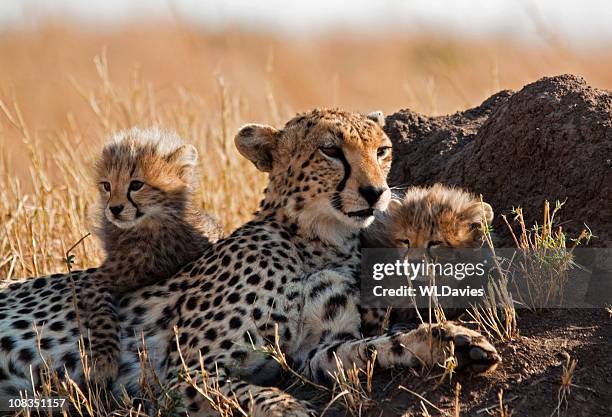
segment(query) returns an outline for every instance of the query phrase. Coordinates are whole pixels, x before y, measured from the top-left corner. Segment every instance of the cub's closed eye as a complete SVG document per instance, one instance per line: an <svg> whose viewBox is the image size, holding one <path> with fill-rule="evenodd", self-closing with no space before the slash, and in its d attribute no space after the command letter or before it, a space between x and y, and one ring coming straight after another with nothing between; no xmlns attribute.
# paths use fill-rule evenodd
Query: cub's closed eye
<svg viewBox="0 0 612 417"><path fill-rule="evenodd" d="M428 248L437 247L441 245L443 243L440 241L430 241L428 244Z"/></svg>
<svg viewBox="0 0 612 417"><path fill-rule="evenodd" d="M319 150L321 152L325 155L332 158L340 158L342 155L342 151L339 147L335 146L327 146L325 147L320 147Z"/></svg>
<svg viewBox="0 0 612 417"><path fill-rule="evenodd" d="M104 181L100 183L105 191L108 192L112 191L111 190L111 184L108 182Z"/></svg>
<svg viewBox="0 0 612 417"><path fill-rule="evenodd" d="M377 153L377 157L380 159L386 158L390 153L391 151L391 147L385 146L387 147L382 147L378 148Z"/></svg>
<svg viewBox="0 0 612 417"><path fill-rule="evenodd" d="M141 189L144 184L142 181L139 181L135 180L130 182L129 189L131 191L137 191Z"/></svg>

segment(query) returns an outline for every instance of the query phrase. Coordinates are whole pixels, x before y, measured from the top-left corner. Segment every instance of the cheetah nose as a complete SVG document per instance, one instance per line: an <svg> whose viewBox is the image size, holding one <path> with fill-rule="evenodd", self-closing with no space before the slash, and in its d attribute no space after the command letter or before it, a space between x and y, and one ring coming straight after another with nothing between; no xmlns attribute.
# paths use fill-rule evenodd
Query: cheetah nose
<svg viewBox="0 0 612 417"><path fill-rule="evenodd" d="M372 186L367 186L365 187L359 187L359 192L364 198L372 207L375 203L379 200L380 196L384 193L385 189Z"/></svg>
<svg viewBox="0 0 612 417"><path fill-rule="evenodd" d="M123 205L119 205L117 206L111 206L110 208L110 212L111 210L112 214L116 216L119 215L122 211L124 207Z"/></svg>

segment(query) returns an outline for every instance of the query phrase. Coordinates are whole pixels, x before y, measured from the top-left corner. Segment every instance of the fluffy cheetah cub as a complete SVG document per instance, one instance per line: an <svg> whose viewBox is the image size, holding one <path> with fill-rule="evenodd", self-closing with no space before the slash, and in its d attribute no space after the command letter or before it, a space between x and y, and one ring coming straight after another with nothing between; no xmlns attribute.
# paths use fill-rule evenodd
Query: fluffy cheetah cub
<svg viewBox="0 0 612 417"><path fill-rule="evenodd" d="M104 148L96 166L96 176L100 191L101 216L97 233L103 244L106 255L104 262L89 278L89 290L81 301L84 331L89 337L95 379L99 381L115 377L117 372L117 359L119 352L119 339L116 312L104 306L114 307L113 303L105 303L109 296L114 299L130 291L174 275L184 266L200 256L204 248L221 238L222 231L219 223L210 216L198 211L193 198L197 159L197 151L193 146L185 144L174 134L154 129L148 130L132 129L115 134Z"/></svg>
<svg viewBox="0 0 612 417"><path fill-rule="evenodd" d="M460 189L446 186L438 183L430 187L410 187L402 198L391 200L387 211L379 214L371 226L366 229L362 235L362 247L367 248L390 248L397 247L426 249L434 247L473 248L481 247L484 242L483 224L490 224L493 218L493 210L489 204L481 201L479 197ZM364 309L362 317L365 334L375 334L380 332L386 311L381 309ZM404 323L413 318L414 309L393 309L389 318L389 325Z"/></svg>

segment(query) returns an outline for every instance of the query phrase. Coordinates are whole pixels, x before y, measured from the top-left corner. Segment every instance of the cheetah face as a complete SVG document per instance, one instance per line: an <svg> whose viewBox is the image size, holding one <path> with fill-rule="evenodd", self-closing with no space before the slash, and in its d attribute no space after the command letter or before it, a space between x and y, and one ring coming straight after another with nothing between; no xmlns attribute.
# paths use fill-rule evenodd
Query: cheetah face
<svg viewBox="0 0 612 417"><path fill-rule="evenodd" d="M384 136L371 135L374 140L358 140L359 132L350 130L344 131L332 130L323 135L321 144L308 160L312 166L310 178L306 177L301 187L315 188L316 192L312 203L306 205L310 215L319 215L323 213L333 213L337 220L348 224L357 229L365 227L373 221L375 210L385 210L390 200L390 190L385 181L391 157L391 142Z"/></svg>
<svg viewBox="0 0 612 417"><path fill-rule="evenodd" d="M105 218L115 226L121 229L128 229L146 225L149 222L159 224L159 220L165 216L171 216L171 210L180 210L185 206L179 202L183 199L182 195L188 191L173 190L172 192L167 192L158 188L153 184L144 181L148 180L140 176L130 176L123 178L116 178L109 180L105 180L100 183L100 191L105 205L104 212ZM177 201L173 209L171 201Z"/></svg>
<svg viewBox="0 0 612 417"><path fill-rule="evenodd" d="M170 216L181 216L185 208L194 174L194 168L198 154L192 145L183 145L166 154L155 144L138 143L139 135L121 132L122 141L112 143L105 148L101 159L98 164L98 181L101 203L105 219L113 225L121 229L127 229L150 224L154 226Z"/></svg>
<svg viewBox="0 0 612 417"><path fill-rule="evenodd" d="M139 179L123 178L116 178L112 179L104 179L99 184L102 198L107 200L105 205L104 214L107 220L119 228L126 229L136 226L140 221L144 220L147 212L146 209L137 203L136 199L141 200L138 196L139 192L145 192L151 188Z"/></svg>
<svg viewBox="0 0 612 417"><path fill-rule="evenodd" d="M368 116L337 110L315 110L290 120L281 131L269 126L247 125L241 129L235 139L238 150L261 170L270 173L270 183L264 204L282 206L305 227L324 225L333 229L337 225L342 225L345 229L354 231L364 227L373 221L374 211L386 209L391 197L386 178L391 162L391 142L382 129L382 114L378 113Z"/></svg>

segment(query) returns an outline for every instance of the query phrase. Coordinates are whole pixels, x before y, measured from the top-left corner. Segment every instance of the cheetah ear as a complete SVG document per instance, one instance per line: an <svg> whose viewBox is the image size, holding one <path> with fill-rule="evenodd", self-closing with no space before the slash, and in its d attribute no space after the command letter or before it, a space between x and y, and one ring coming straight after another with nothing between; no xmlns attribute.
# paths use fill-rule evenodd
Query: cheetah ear
<svg viewBox="0 0 612 417"><path fill-rule="evenodd" d="M494 215L492 207L487 203L478 201L469 206L462 214L462 216L465 220L469 222L475 227L479 228L485 222L490 225L493 219Z"/></svg>
<svg viewBox="0 0 612 417"><path fill-rule="evenodd" d="M198 161L198 152L194 145L189 144L185 144L180 147L167 158L172 158L172 160L182 165L187 166L196 166Z"/></svg>
<svg viewBox="0 0 612 417"><path fill-rule="evenodd" d="M401 200L396 198L392 198L389 202L387 210L388 213L393 213L400 209L401 208L403 203L402 202Z"/></svg>
<svg viewBox="0 0 612 417"><path fill-rule="evenodd" d="M180 167L179 174L183 180L188 181L194 176L198 161L198 153L196 148L190 144L186 144L181 146L165 157L167 162L176 166Z"/></svg>
<svg viewBox="0 0 612 417"><path fill-rule="evenodd" d="M244 126L239 130L234 139L235 144L238 150L244 157L248 159L261 171L266 172L270 172L273 167L273 154L277 144L280 133L278 130L270 126L257 124L250 124Z"/></svg>
<svg viewBox="0 0 612 417"><path fill-rule="evenodd" d="M379 110L380 111L374 111L368 114L367 115L366 117L371 120L379 124L380 128L385 126L385 119L384 114L383 112Z"/></svg>
<svg viewBox="0 0 612 417"><path fill-rule="evenodd" d="M186 144L181 146L165 157L166 161L169 163L187 167L196 167L198 160L198 154L197 150L194 146L189 144Z"/></svg>

